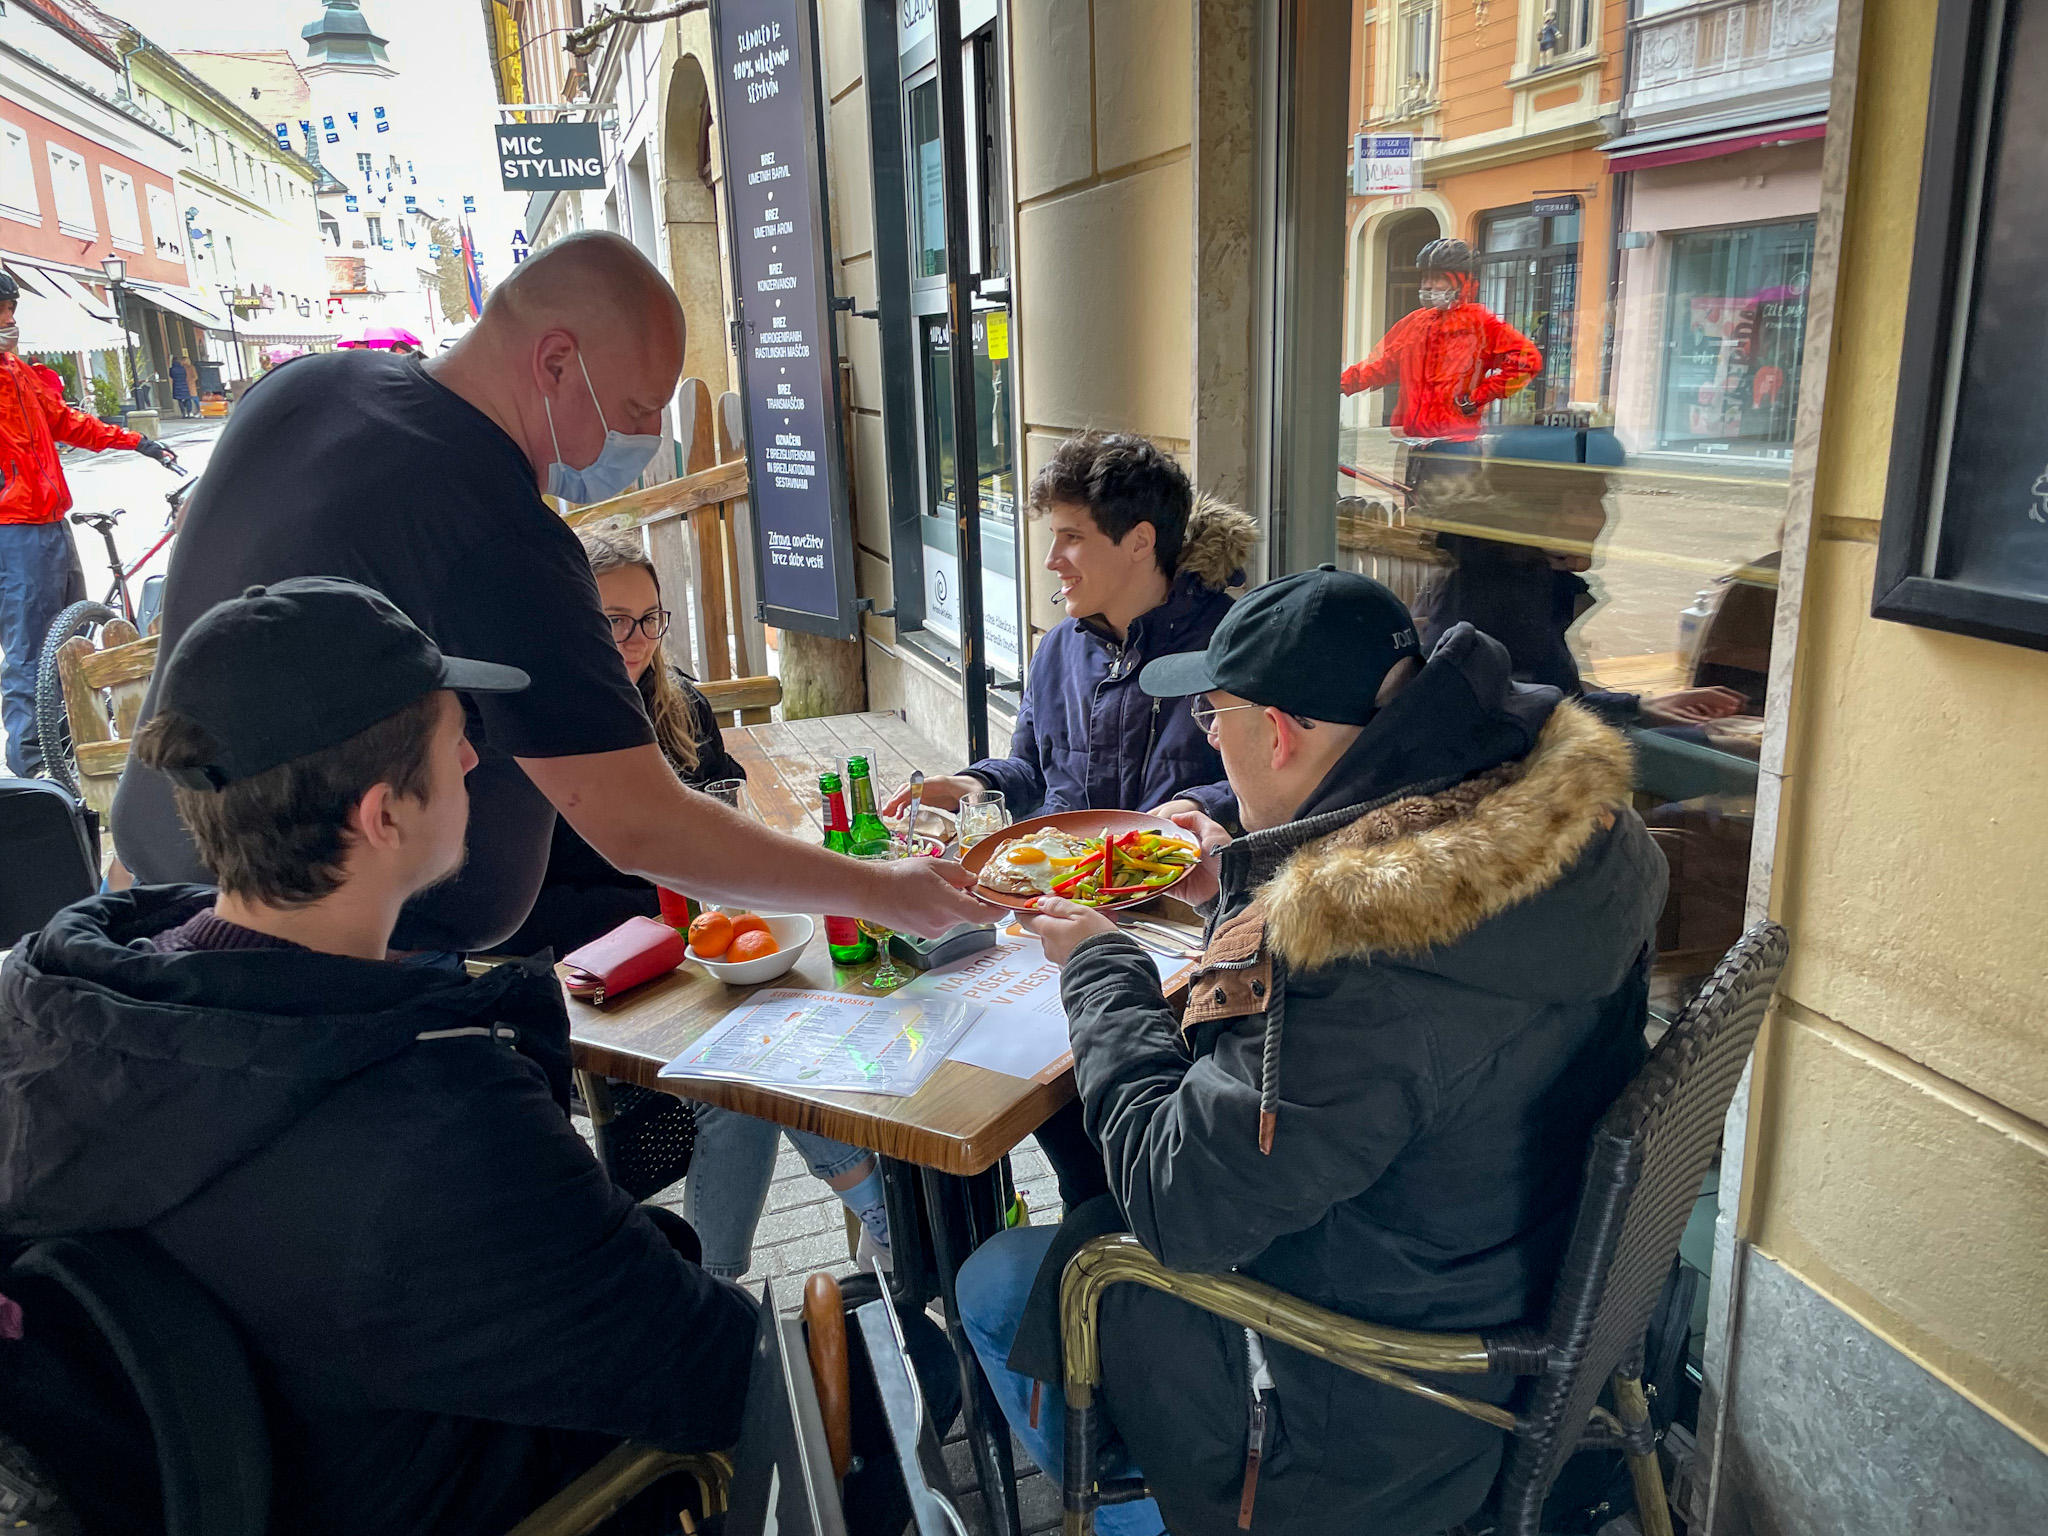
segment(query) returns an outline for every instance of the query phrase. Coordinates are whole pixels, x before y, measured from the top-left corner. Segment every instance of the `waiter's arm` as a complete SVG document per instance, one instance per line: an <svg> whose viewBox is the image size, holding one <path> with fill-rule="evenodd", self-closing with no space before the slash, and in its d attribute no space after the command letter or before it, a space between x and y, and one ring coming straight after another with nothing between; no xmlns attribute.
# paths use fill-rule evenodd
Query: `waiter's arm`
<svg viewBox="0 0 2048 1536"><path fill-rule="evenodd" d="M765 912L826 912L885 921L898 930L934 937L961 922L986 920L987 909L955 886L972 884L957 864L922 858L890 864L864 864L768 829L705 795L691 793L681 784L657 746L650 744L612 752L516 760L528 777L585 840L617 868L702 899L749 906Z"/></svg>

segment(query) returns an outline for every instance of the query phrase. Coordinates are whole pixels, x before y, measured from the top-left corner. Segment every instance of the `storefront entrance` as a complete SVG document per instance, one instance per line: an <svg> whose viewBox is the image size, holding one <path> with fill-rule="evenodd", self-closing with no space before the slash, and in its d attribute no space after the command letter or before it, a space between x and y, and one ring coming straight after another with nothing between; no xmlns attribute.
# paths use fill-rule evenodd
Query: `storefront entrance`
<svg viewBox="0 0 2048 1536"><path fill-rule="evenodd" d="M1482 218L1480 232L1479 302L1530 338L1543 357L1543 368L1525 389L1496 407L1492 418L1503 425L1539 419L1543 413L1564 410L1573 399L1574 349L1580 270L1580 213L1544 214L1531 204L1492 212Z"/></svg>

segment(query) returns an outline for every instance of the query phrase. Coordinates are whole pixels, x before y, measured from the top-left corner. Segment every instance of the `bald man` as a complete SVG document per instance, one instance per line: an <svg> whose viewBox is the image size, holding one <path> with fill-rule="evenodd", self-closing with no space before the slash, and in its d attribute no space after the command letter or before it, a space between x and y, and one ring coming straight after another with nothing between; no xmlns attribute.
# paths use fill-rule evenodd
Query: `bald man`
<svg viewBox="0 0 2048 1536"><path fill-rule="evenodd" d="M308 575L346 576L383 592L447 652L521 667L533 680L525 693L463 697L473 747L467 863L457 877L409 903L392 938L394 950L486 952L521 925L541 884L557 811L618 868L701 898L773 911L843 911L930 936L980 914L955 866L920 859L893 866L860 864L767 829L680 784L659 749L610 636L582 548L540 493L593 502L627 489L648 463L684 359L685 317L668 283L626 239L590 231L545 247L498 287L469 337L432 361L365 350L303 356L275 369L247 394L218 442L174 548L163 610L163 655L205 610L255 584ZM140 882L211 882L174 810L166 779L131 758L113 809L115 849Z"/></svg>

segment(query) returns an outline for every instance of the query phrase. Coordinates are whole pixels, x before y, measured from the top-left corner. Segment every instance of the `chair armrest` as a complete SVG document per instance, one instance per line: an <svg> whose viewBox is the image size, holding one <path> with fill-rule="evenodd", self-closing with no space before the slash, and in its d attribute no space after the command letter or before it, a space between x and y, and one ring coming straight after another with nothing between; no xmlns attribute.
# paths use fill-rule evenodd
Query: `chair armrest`
<svg viewBox="0 0 2048 1536"><path fill-rule="evenodd" d="M733 1462L726 1453L683 1454L623 1443L514 1527L508 1536L585 1536L639 1493L670 1472L687 1471L696 1478L703 1492L703 1507L708 1514L725 1510Z"/></svg>
<svg viewBox="0 0 2048 1536"><path fill-rule="evenodd" d="M1506 1408L1465 1399L1404 1373L1418 1371L1440 1374L1485 1374L1496 1369L1483 1336L1469 1333L1428 1333L1380 1327L1306 1303L1246 1276L1178 1272L1167 1269L1129 1233L1093 1239L1079 1247L1063 1273L1061 1293L1062 1329L1070 1409L1078 1388L1088 1402L1101 1378L1097 1322L1102 1294L1112 1285L1128 1282L1147 1286L1347 1370L1428 1399L1508 1431L1516 1428L1515 1416Z"/></svg>

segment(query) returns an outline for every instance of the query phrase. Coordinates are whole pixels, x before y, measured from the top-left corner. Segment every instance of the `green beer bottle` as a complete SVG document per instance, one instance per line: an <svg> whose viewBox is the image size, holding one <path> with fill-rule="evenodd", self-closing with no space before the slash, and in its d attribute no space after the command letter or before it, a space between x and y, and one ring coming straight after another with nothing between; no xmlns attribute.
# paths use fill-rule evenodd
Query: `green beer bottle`
<svg viewBox="0 0 2048 1536"><path fill-rule="evenodd" d="M850 840L854 846L869 842L889 840L891 833L879 815L867 759L861 756L851 756L847 761L852 813Z"/></svg>
<svg viewBox="0 0 2048 1536"><path fill-rule="evenodd" d="M874 957L875 942L862 931L853 917L827 915L824 919L829 952L836 965L859 964ZM842 854L849 852L852 841L840 776L827 770L820 775L820 786L825 819L824 847Z"/></svg>

